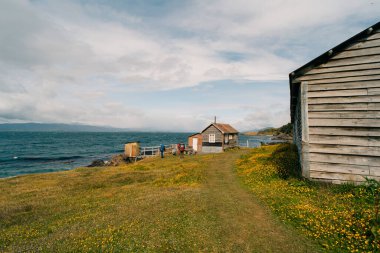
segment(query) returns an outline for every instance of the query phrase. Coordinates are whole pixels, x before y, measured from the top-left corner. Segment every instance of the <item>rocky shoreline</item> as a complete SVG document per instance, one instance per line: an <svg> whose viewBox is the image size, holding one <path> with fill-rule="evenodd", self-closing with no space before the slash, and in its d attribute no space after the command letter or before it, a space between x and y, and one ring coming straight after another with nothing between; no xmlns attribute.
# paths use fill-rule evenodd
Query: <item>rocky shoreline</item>
<svg viewBox="0 0 380 253"><path fill-rule="evenodd" d="M110 160L111 161L99 159L94 160L90 165L86 166L87 167L94 167L111 166L117 166L119 165L128 163L128 159L123 155L125 154L116 154L118 155L113 155Z"/></svg>
<svg viewBox="0 0 380 253"><path fill-rule="evenodd" d="M283 133L281 133L279 134L272 137L274 138L270 139L276 141L281 141L292 142L293 140L293 136Z"/></svg>

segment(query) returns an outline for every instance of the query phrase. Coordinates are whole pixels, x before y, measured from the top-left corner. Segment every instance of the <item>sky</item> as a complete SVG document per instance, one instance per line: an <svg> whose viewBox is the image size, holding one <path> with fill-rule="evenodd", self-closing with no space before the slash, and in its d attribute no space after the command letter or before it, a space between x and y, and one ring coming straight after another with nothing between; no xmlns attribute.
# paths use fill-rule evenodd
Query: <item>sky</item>
<svg viewBox="0 0 380 253"><path fill-rule="evenodd" d="M20 123L27 122L84 124L144 130L187 132L198 132L212 122L215 115L218 122L231 124L240 131L253 130L271 126L278 127L290 121L288 74L333 47L379 21L380 0L224 0L182 0L92 0L60 0L0 0L0 123Z"/></svg>

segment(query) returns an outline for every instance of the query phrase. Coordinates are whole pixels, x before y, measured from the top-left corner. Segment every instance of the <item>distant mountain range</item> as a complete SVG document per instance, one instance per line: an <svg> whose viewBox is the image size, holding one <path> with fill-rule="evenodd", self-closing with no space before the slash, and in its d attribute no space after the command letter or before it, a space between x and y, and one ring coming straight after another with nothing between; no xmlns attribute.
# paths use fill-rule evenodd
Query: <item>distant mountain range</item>
<svg viewBox="0 0 380 253"><path fill-rule="evenodd" d="M133 131L133 129L119 128L108 127L102 126L96 126L76 124L68 124L46 123L7 123L3 124L0 124L0 131L27 131L50 132L106 132L120 132Z"/></svg>

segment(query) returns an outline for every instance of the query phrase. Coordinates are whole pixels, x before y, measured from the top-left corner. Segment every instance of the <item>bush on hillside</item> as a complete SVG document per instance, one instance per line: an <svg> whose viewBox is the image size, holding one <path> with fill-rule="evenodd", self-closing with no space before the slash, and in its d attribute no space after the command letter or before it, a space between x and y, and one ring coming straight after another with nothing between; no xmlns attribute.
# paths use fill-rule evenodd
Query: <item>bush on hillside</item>
<svg viewBox="0 0 380 253"><path fill-rule="evenodd" d="M293 131L293 127L292 123L288 123L278 128L269 127L258 131L257 134L260 135L276 135L283 134L292 135Z"/></svg>
<svg viewBox="0 0 380 253"><path fill-rule="evenodd" d="M285 179L289 178L290 177L297 177L297 178L301 177L301 166L300 166L298 153L296 145L288 143L283 143L285 144L280 144L272 154L271 157L274 165L280 178Z"/></svg>
<svg viewBox="0 0 380 253"><path fill-rule="evenodd" d="M287 123L289 124L284 125L279 128L278 127L278 132L280 133L284 133L290 135L291 135L293 131L293 127L292 123Z"/></svg>

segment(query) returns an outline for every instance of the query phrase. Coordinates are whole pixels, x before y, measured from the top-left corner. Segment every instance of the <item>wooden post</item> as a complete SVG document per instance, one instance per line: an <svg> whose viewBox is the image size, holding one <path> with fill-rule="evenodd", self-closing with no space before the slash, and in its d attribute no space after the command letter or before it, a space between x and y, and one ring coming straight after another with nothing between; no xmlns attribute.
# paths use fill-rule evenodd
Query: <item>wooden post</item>
<svg viewBox="0 0 380 253"><path fill-rule="evenodd" d="M309 154L309 129L308 108L308 83L306 82L302 82L301 85L301 113L302 135L302 150L301 157L302 165L301 163L302 171L302 175L307 178L311 177L310 176Z"/></svg>

